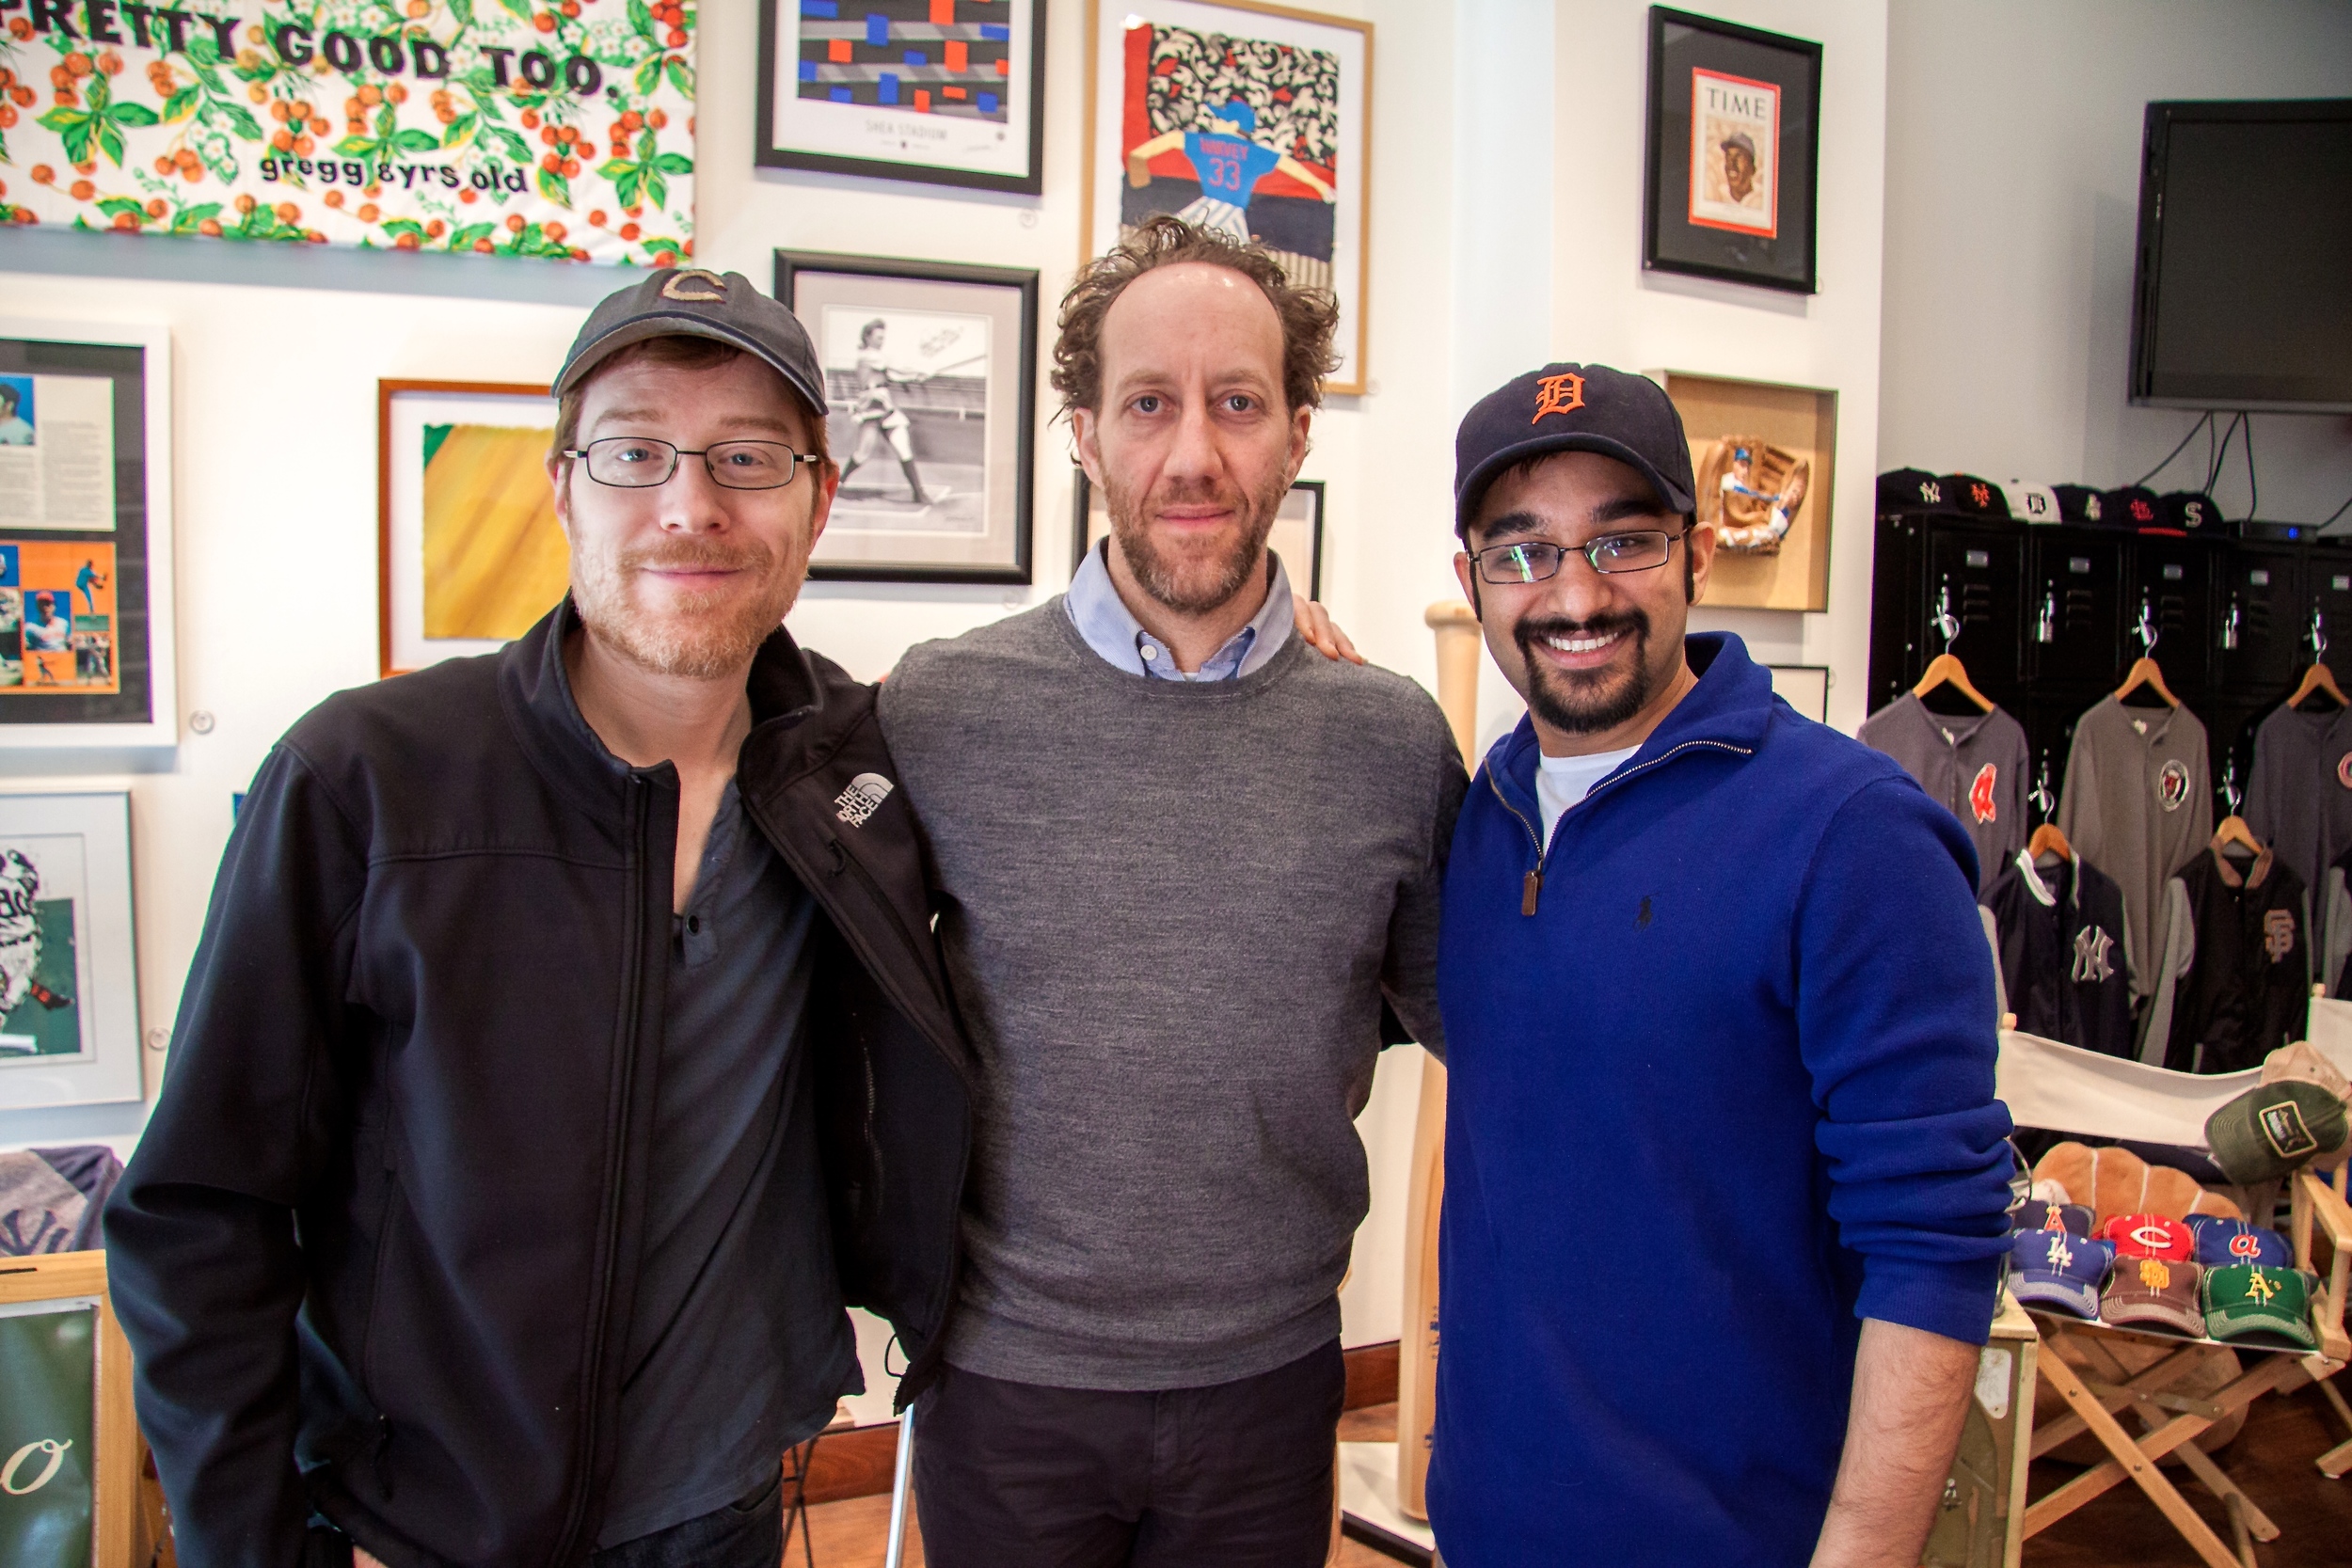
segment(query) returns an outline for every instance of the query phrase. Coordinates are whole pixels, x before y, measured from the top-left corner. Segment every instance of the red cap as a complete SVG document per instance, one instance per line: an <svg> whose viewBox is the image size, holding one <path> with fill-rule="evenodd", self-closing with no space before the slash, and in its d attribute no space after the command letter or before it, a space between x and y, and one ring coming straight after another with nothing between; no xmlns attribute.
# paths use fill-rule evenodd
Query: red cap
<svg viewBox="0 0 2352 1568"><path fill-rule="evenodd" d="M2112 1243L2120 1256L2185 1261L2194 1258L2194 1236L2182 1221L2153 1214L2141 1213L2111 1216L2100 1229L2100 1237Z"/></svg>

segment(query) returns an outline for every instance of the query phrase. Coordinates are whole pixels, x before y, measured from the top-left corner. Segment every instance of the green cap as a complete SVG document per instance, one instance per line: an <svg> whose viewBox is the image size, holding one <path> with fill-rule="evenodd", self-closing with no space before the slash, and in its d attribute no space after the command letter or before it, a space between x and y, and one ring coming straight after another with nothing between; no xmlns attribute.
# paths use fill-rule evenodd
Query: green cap
<svg viewBox="0 0 2352 1568"><path fill-rule="evenodd" d="M2317 1349L2317 1340L2310 1322L2310 1277L2296 1269L2235 1263L2205 1269L2201 1285L2206 1331L2213 1338L2279 1344L2280 1348Z"/></svg>
<svg viewBox="0 0 2352 1568"><path fill-rule="evenodd" d="M2301 1081L2281 1081L2254 1087L2214 1112L2205 1124L2206 1140L2214 1159L2231 1182L2245 1185L2285 1175L2317 1155L2342 1149L2348 1136L2344 1102L2320 1085Z"/></svg>

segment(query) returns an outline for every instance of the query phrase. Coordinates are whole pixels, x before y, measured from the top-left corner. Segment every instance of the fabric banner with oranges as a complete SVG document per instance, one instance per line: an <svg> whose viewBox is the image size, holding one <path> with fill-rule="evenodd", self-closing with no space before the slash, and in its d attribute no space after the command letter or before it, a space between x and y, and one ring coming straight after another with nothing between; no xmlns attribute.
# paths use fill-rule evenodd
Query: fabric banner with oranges
<svg viewBox="0 0 2352 1568"><path fill-rule="evenodd" d="M668 267L692 255L695 12L678 0L326 0L309 5L196 0L188 7L124 0L0 0L0 221L165 234L512 255Z"/></svg>

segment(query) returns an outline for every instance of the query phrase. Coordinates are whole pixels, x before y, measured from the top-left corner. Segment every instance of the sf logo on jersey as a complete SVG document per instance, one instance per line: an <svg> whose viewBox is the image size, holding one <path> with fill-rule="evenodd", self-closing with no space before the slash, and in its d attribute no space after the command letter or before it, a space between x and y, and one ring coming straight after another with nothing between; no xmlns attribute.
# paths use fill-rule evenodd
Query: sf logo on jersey
<svg viewBox="0 0 2352 1568"><path fill-rule="evenodd" d="M1969 802L1976 821L1980 824L1995 822L1997 815L1995 793L1997 771L1995 765L1988 763L1980 768L1972 784L1969 793Z"/></svg>

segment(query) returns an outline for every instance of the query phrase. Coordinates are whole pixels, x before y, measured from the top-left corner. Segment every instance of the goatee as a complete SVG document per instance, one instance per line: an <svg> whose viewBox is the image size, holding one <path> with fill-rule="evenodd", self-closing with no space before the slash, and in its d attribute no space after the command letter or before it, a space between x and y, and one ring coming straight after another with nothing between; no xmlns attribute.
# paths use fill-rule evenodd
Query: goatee
<svg viewBox="0 0 2352 1568"><path fill-rule="evenodd" d="M1537 717L1564 734L1591 734L1612 730L1636 717L1663 686L1651 671L1648 657L1649 620L1642 610L1634 610L1582 620L1531 619L1520 622L1512 631L1528 676L1527 702ZM1631 643L1633 666L1623 673L1612 668L1577 672L1561 671L1541 658L1537 647L1544 639L1604 637L1622 632Z"/></svg>

